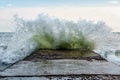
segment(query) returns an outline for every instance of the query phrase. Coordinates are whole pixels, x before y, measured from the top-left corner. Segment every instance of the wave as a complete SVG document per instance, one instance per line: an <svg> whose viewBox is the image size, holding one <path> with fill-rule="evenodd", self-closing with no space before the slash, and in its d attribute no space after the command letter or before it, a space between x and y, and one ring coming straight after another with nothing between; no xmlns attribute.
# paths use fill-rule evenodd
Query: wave
<svg viewBox="0 0 120 80"><path fill-rule="evenodd" d="M109 61L117 64L120 65L120 43L119 45L120 40L119 35L112 32L112 29L105 24L106 23L101 21L97 22L85 20L80 20L76 22L60 19L59 19L42 14L41 14L34 20L26 20L17 16L15 16L16 30L13 36L7 46L7 49L3 50L0 50L0 57L1 55L0 61L6 63L13 63L22 59L29 55L34 51L37 49L42 47L42 45L38 44L38 40L37 42L35 38L34 40L34 36L38 35L39 36L39 40L43 40L43 42L45 42L42 36L43 30L48 34L52 35L54 38L54 43L52 44L52 48L56 48L56 45L60 44L60 39L65 39L62 41L68 41L71 39L69 38L71 34L74 35L75 39L78 39L79 37L77 33L80 32L84 35L87 40L91 40L94 41L95 47L93 50L94 51ZM64 35L64 37L65 38L60 38L60 35ZM50 45L47 41L43 46L46 44L48 45L48 44ZM63 33L64 31L64 34Z"/></svg>

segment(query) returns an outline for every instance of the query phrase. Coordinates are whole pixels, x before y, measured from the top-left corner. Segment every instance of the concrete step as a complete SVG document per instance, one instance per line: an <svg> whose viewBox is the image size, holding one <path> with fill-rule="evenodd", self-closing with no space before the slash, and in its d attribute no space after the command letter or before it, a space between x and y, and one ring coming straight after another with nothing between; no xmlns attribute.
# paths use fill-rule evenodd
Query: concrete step
<svg viewBox="0 0 120 80"><path fill-rule="evenodd" d="M72 75L89 74L103 74L116 75L120 75L120 66L118 66L109 62L104 61L100 62L102 61L92 61L92 62L84 60L80 60L66 59L68 60L65 59L61 60L46 60L39 62L24 61L18 62L18 63L14 65L2 72L0 72L0 76L3 77L17 77L21 76L26 77L24 76L31 77L39 77L52 75L56 76L54 75Z"/></svg>

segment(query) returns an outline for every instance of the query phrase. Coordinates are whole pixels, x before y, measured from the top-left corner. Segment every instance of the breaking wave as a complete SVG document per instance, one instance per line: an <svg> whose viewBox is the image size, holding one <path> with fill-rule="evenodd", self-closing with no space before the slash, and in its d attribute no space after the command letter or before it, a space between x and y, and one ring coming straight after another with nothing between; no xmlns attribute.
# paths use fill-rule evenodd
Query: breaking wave
<svg viewBox="0 0 120 80"><path fill-rule="evenodd" d="M76 32L82 32L82 33L87 39L92 40L94 41L95 47L93 51L94 51L109 61L117 64L120 65L120 42L119 34L117 34L113 33L111 28L110 28L103 22L102 21L96 22L85 20L80 20L76 22L65 20L59 19L52 17L50 17L46 15L41 14L34 20L26 20L22 18L16 17L15 18L16 25L17 25L15 33L9 42L6 49L0 49L0 61L6 63L13 63L22 59L29 55L34 51L40 47L40 46L36 40L34 40L34 36L38 34L39 33L41 33L43 29L44 29L47 34L50 34L54 36L56 40L55 39L54 44L59 44L60 35L64 32L64 41L69 39L69 37L71 33L75 35L77 35ZM39 38L42 39L42 37ZM48 44L47 42L46 44Z"/></svg>

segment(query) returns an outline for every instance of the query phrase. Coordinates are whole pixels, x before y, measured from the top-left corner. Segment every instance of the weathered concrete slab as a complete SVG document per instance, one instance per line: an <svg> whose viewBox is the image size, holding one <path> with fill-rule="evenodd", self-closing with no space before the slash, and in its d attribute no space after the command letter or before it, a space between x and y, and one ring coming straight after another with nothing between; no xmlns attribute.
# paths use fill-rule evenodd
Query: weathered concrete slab
<svg viewBox="0 0 120 80"><path fill-rule="evenodd" d="M116 75L120 75L120 67L109 62L103 62L97 61L91 62L83 60L49 60L49 61L33 62L27 61L23 61L16 64L2 72L0 72L0 76L36 76L51 75L62 75L77 74L107 74Z"/></svg>
<svg viewBox="0 0 120 80"><path fill-rule="evenodd" d="M0 78L0 80L120 80L120 76L114 75L80 75L76 76L72 75L73 76L48 76L44 77L46 76L42 77L4 77Z"/></svg>
<svg viewBox="0 0 120 80"><path fill-rule="evenodd" d="M41 77L9 77L5 78L0 78L0 80L50 80L49 78ZM57 79L53 79L51 80L56 80ZM63 78L62 80L64 80ZM60 80L61 80L61 79L60 78Z"/></svg>
<svg viewBox="0 0 120 80"><path fill-rule="evenodd" d="M49 77L51 78L47 77L9 77L5 78L0 78L0 80L84 80L80 77L73 78L67 77Z"/></svg>
<svg viewBox="0 0 120 80"><path fill-rule="evenodd" d="M0 78L0 80L119 80L119 77L113 77L112 75L112 77L98 76L88 76L84 77L86 76L73 77L67 76L69 77L12 77Z"/></svg>
<svg viewBox="0 0 120 80"><path fill-rule="evenodd" d="M0 71L3 71L13 65L11 64L4 64L0 63Z"/></svg>

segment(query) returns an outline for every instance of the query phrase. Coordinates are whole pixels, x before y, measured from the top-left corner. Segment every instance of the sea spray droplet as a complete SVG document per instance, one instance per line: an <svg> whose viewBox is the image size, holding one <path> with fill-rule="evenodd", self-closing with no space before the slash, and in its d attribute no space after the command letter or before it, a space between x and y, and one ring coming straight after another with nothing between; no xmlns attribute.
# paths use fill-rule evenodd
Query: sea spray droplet
<svg viewBox="0 0 120 80"><path fill-rule="evenodd" d="M5 52L4 50L4 54L1 60L1 62L8 63L13 63L22 59L29 55L34 51L39 48L54 48L52 49L61 48L67 48L65 49L74 48L79 48L94 49L94 51L102 56L108 60L112 62L116 63L120 65L120 57L116 55L115 54L116 50L119 50L120 48L120 43L119 45L120 40L119 35L112 32L110 28L103 22L95 22L84 20L79 20L79 21L75 23L75 22L59 19L54 18L46 16L47 15L40 14L37 19L33 20L25 20L16 16L15 21L16 23L17 21L17 26L16 31L6 50ZM112 56L112 60L111 58ZM76 44L77 43L79 44ZM92 47L94 48L91 48Z"/></svg>

